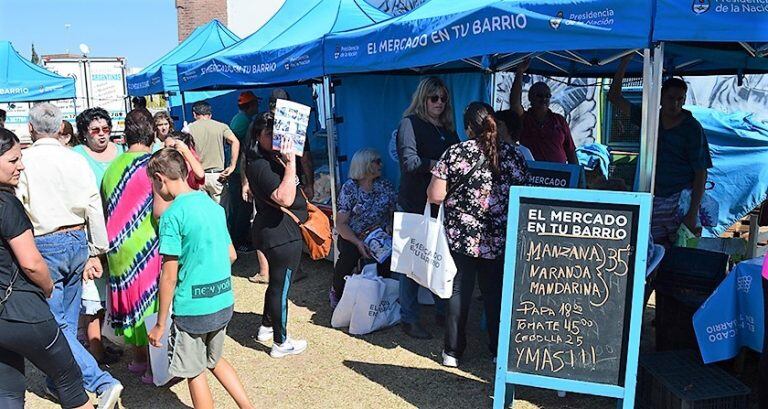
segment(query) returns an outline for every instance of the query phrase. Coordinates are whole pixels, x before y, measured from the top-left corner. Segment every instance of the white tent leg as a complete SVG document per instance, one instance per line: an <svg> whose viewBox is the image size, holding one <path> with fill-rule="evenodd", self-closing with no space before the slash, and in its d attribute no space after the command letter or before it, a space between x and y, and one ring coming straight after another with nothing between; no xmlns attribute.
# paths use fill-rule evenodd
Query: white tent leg
<svg viewBox="0 0 768 409"><path fill-rule="evenodd" d="M330 187L332 214L334 227L335 230L337 218L337 191L336 186L338 173L337 168L335 137L335 123L331 88L332 84L329 76L323 76L323 98L327 140L328 158L328 162L330 178ZM338 257L338 252L336 240L336 235L334 234L334 241L333 262L335 263Z"/></svg>
<svg viewBox="0 0 768 409"><path fill-rule="evenodd" d="M639 191L654 194L655 167L658 133L660 98L664 56L663 43L651 49L644 50L642 116L640 155L640 176Z"/></svg>

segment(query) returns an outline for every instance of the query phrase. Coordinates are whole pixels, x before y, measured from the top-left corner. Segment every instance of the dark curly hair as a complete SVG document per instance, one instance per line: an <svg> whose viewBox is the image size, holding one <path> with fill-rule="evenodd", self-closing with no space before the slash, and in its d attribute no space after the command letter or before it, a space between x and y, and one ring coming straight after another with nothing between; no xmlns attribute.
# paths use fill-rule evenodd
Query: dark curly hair
<svg viewBox="0 0 768 409"><path fill-rule="evenodd" d="M85 136L89 133L88 129L91 122L100 119L104 119L109 127L112 128L112 123L110 115L104 108L96 107L87 109L76 116L76 123L78 135L82 138L83 142L85 140Z"/></svg>

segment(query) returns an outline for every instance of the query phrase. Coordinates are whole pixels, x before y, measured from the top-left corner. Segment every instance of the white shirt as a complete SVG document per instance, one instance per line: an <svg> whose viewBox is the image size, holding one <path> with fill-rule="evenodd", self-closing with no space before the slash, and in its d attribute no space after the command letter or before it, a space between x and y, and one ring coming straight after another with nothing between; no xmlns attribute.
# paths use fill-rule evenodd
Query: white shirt
<svg viewBox="0 0 768 409"><path fill-rule="evenodd" d="M28 148L22 151L22 159L25 169L21 174L19 184L16 190L16 195L22 203L32 223L35 237L52 233L63 227L85 224L89 242L89 254L93 256L105 253L108 248L108 243L102 201L95 177L85 158L65 147L56 139L48 137L37 140Z"/></svg>

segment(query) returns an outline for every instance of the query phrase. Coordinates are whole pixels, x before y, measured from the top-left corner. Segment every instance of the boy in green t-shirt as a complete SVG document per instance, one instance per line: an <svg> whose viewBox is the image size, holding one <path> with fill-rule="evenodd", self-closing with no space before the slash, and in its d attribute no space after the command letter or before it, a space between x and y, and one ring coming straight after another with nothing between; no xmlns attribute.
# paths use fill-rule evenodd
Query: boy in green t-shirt
<svg viewBox="0 0 768 409"><path fill-rule="evenodd" d="M169 336L170 375L187 379L194 408L213 408L212 396L206 380L205 369L208 368L241 408L253 408L234 369L222 356L226 327L233 314L234 299L231 284L231 265L237 257L228 234L224 210L203 192L192 190L187 183L188 170L182 154L171 148L165 148L152 155L147 168L155 193L171 204L161 217L159 223L160 253L163 257L159 288L159 310L157 324L148 334L151 345L158 347L164 331L172 298L174 314Z"/></svg>

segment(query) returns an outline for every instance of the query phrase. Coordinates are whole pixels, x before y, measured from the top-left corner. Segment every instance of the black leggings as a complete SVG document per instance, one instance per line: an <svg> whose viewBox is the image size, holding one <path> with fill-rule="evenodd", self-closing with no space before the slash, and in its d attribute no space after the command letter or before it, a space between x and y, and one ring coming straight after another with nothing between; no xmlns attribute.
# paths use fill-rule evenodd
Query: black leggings
<svg viewBox="0 0 768 409"><path fill-rule="evenodd" d="M298 270L301 258L303 246L302 241L293 241L276 247L263 250L269 264L269 282L265 296L264 311L262 325L274 328L273 341L278 344L284 343L287 335L288 295L293 274Z"/></svg>
<svg viewBox="0 0 768 409"><path fill-rule="evenodd" d="M41 323L25 323L0 319L0 408L7 409L23 408L25 391L25 358L33 364L52 379L62 408L74 408L84 405L89 399L83 386L83 378L66 340L55 320L51 319Z"/></svg>
<svg viewBox="0 0 768 409"><path fill-rule="evenodd" d="M503 259L492 260L472 257L451 251L457 270L453 285L453 293L447 303L444 342L444 349L447 354L460 359L466 347L466 324L476 277L482 294L487 321L489 340L489 347L492 355L496 357L499 328L503 273Z"/></svg>
<svg viewBox="0 0 768 409"><path fill-rule="evenodd" d="M339 252L337 261L334 267L334 271L332 285L336 295L340 299L343 293L346 280L345 276L351 275L354 269L360 261L361 255L356 246L351 242L338 235L336 244ZM391 263L389 257L382 263L377 265L377 271L379 276L386 277L390 276L389 267ZM366 260L370 262L376 262L373 260Z"/></svg>

